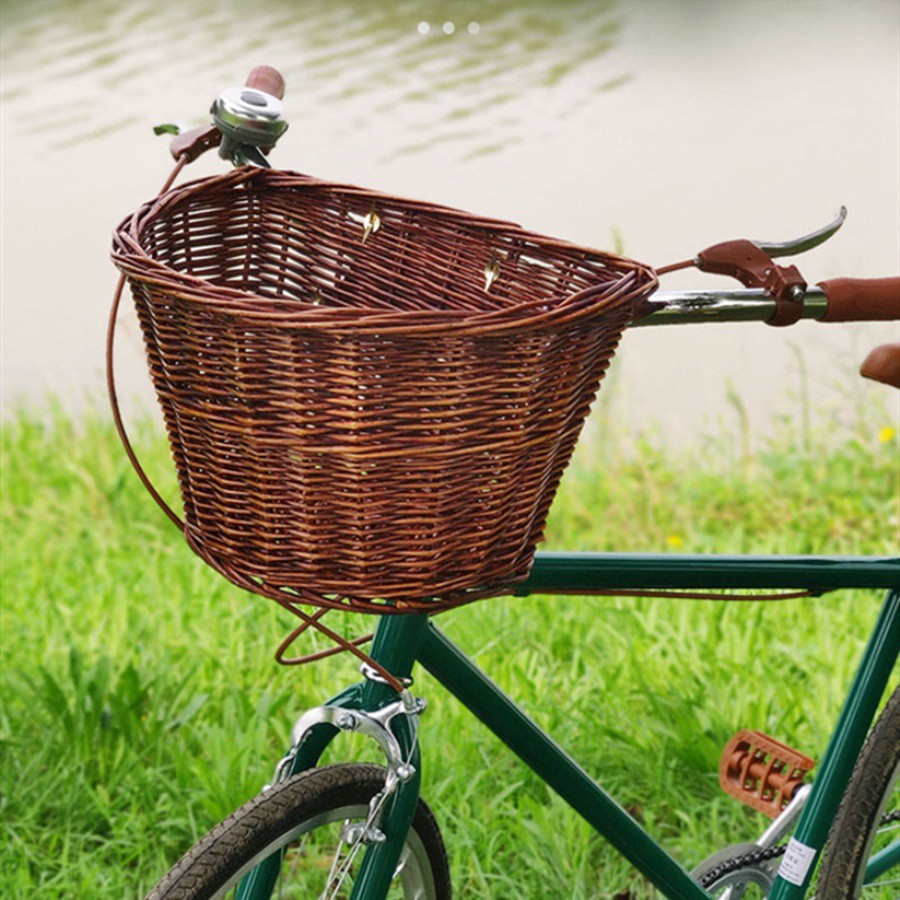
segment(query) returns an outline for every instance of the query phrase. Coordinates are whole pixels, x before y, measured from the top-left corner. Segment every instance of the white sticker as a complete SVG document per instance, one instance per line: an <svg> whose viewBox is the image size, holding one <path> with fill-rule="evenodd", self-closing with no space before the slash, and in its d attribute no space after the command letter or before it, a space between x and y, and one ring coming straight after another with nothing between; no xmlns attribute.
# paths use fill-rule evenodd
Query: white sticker
<svg viewBox="0 0 900 900"><path fill-rule="evenodd" d="M798 886L802 885L816 856L816 850L792 838L788 845L780 867L778 871L778 876L791 883Z"/></svg>

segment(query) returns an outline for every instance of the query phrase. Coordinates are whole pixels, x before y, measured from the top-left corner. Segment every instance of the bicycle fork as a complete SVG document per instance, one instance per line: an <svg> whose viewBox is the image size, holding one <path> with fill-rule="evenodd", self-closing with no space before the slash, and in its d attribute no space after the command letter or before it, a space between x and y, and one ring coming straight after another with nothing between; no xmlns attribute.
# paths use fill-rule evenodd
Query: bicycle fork
<svg viewBox="0 0 900 900"><path fill-rule="evenodd" d="M361 828L341 836L352 848L352 857L364 849L359 869L354 875L352 900L385 897L397 868L420 793L421 761L418 743L418 716L424 711L425 703L405 689L400 696L374 672L364 667L365 681L343 691L324 705L307 711L298 721L292 732L292 747L276 768L275 781L316 766L331 741L342 732L361 733L374 740L385 756L387 771L385 788L373 800L367 820ZM378 626L371 656L406 685L412 684L410 674L428 625L427 615L387 617ZM239 885L236 900L269 900L277 883L281 866L279 855L275 854L255 868ZM334 881L344 876L336 859Z"/></svg>

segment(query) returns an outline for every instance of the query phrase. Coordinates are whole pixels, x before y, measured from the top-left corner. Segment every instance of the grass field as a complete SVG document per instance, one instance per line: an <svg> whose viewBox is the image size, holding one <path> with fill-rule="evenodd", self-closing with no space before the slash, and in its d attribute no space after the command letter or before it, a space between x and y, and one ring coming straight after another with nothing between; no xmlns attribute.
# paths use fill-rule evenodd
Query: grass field
<svg viewBox="0 0 900 900"><path fill-rule="evenodd" d="M271 653L291 624L274 605L233 588L202 565L142 491L103 415L83 416L77 423L59 413L14 416L4 423L2 442L2 643L0 897L131 898L144 892L194 839L267 782L296 716L357 677L355 664L345 657L297 670L281 670ZM721 844L754 837L764 823L757 815L721 794L715 780L720 749L738 727L760 728L819 757L880 603L871 593L847 593L818 599L764 604L540 597L485 601L442 618L446 631L683 860L694 864ZM740 436L719 435L680 453L644 438L630 441L596 421L565 480L548 529L547 548L689 552L897 553L897 442L885 404L883 409L854 409L851 420L801 435L785 424L751 456ZM645 896L646 888L587 827L423 675L416 688L431 704L423 719L424 794L436 811L448 844L457 897L502 898ZM136 437L151 470L173 494L163 441L148 425ZM348 632L369 623L347 622Z"/></svg>

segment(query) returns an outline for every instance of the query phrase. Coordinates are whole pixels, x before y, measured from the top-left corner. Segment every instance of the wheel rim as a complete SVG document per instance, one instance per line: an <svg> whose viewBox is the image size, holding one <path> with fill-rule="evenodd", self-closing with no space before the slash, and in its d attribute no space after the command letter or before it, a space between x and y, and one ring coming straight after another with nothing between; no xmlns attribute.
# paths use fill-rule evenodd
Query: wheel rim
<svg viewBox="0 0 900 900"><path fill-rule="evenodd" d="M893 867L867 884L863 884L868 861L900 839L900 786L897 781L900 770L900 762L895 768L881 806L877 813L875 821L882 822L887 816L890 820L873 829L861 858L862 862L854 887L854 897L861 897L867 900L894 900L900 893L900 866Z"/></svg>
<svg viewBox="0 0 900 900"><path fill-rule="evenodd" d="M275 853L283 853L281 876L274 896L282 900L309 900L320 897L336 900L349 898L352 888L352 871L339 887L328 885L329 874L333 871L336 855L342 851L341 833L347 824L365 823L369 812L368 804L352 804L333 809L307 819L269 844L237 872L214 895L213 900L232 897L238 884L254 867ZM389 900L434 900L436 892L426 848L417 833L410 827L388 896ZM361 845L357 863L361 860L365 847Z"/></svg>

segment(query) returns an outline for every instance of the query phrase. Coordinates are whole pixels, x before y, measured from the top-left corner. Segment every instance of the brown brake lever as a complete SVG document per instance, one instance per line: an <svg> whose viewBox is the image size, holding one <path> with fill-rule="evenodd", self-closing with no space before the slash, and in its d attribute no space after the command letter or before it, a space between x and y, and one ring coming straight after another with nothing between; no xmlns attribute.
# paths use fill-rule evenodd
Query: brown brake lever
<svg viewBox="0 0 900 900"><path fill-rule="evenodd" d="M771 258L795 255L802 253L822 244L839 230L846 219L847 211L846 206L842 206L833 221L819 229L809 234L787 242L775 242L751 241Z"/></svg>
<svg viewBox="0 0 900 900"><path fill-rule="evenodd" d="M773 258L801 253L821 244L835 233L842 225L846 216L846 208L842 206L836 218L823 228L791 241L777 243L740 239L713 245L700 252L693 263L702 271L734 277L748 288L763 288L775 300L776 310L767 324L781 326L793 324L801 318L807 283L795 266L779 266L773 262Z"/></svg>

